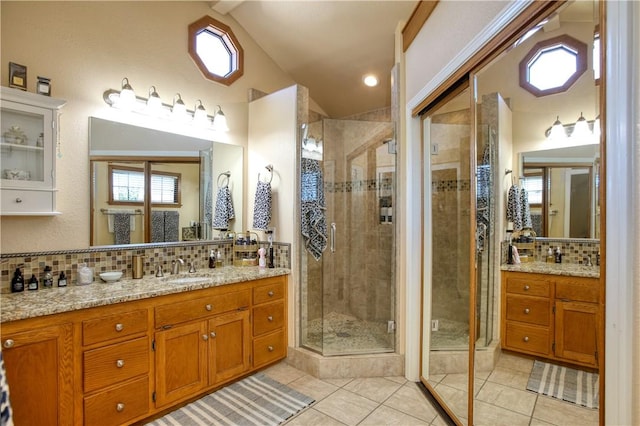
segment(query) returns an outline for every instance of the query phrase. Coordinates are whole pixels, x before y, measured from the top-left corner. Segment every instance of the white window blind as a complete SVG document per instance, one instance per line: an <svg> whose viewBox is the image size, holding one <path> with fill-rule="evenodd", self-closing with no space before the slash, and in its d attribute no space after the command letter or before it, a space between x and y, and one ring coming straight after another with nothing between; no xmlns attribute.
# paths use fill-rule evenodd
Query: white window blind
<svg viewBox="0 0 640 426"><path fill-rule="evenodd" d="M529 176L524 178L523 183L523 188L526 190L529 204L542 204L543 181L542 176Z"/></svg>
<svg viewBox="0 0 640 426"><path fill-rule="evenodd" d="M140 171L124 170L113 169L112 174L112 192L114 201L135 202L143 202L145 190L144 185L144 173ZM178 184L179 180L177 176L152 174L151 181L151 202L161 204L170 204L178 202Z"/></svg>

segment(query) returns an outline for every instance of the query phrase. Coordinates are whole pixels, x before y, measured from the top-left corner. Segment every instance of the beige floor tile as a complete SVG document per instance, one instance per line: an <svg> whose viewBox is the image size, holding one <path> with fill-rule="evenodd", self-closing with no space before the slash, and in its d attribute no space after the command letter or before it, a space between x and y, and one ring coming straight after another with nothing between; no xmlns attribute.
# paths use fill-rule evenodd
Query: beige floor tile
<svg viewBox="0 0 640 426"><path fill-rule="evenodd" d="M266 375L279 382L284 384L288 384L293 381L298 379L307 374L302 371L295 368L283 362L281 362L261 371Z"/></svg>
<svg viewBox="0 0 640 426"><path fill-rule="evenodd" d="M308 375L306 375L287 384L292 388L308 396L313 398L318 402L340 388L334 385Z"/></svg>
<svg viewBox="0 0 640 426"><path fill-rule="evenodd" d="M508 368L529 374L532 369L534 361L532 359L523 357L508 353L503 352L500 357L496 365L496 367Z"/></svg>
<svg viewBox="0 0 640 426"><path fill-rule="evenodd" d="M395 392L390 398L385 401L383 405L390 407L396 410L420 419L428 423L432 422L438 413L427 398L421 389L419 389L417 384L413 383L407 383Z"/></svg>
<svg viewBox="0 0 640 426"><path fill-rule="evenodd" d="M449 426L449 421L444 419L442 416L438 415L431 423L432 426Z"/></svg>
<svg viewBox="0 0 640 426"><path fill-rule="evenodd" d="M394 409L383 405L379 407L363 420L359 425L366 426L375 426L379 425L390 426L402 426L425 425L430 425L428 423Z"/></svg>
<svg viewBox="0 0 640 426"><path fill-rule="evenodd" d="M526 415L531 416L536 403L537 395L531 392L516 389L496 383L486 382L485 384L477 395L477 400L483 401L490 404Z"/></svg>
<svg viewBox="0 0 640 426"><path fill-rule="evenodd" d="M529 377L529 373L522 372L520 371L507 368L500 367L496 367L490 375L486 381L500 384L522 390L525 390Z"/></svg>
<svg viewBox="0 0 640 426"><path fill-rule="evenodd" d="M447 374L431 374L429 377L428 381L431 383L440 383L442 380L446 375Z"/></svg>
<svg viewBox="0 0 640 426"><path fill-rule="evenodd" d="M366 417L378 406L375 402L351 392L347 391L343 389L339 389L324 399L315 404L314 408L319 411L334 418L339 421L348 425L356 425Z"/></svg>
<svg viewBox="0 0 640 426"><path fill-rule="evenodd" d="M448 407L463 424L467 424L468 406L467 408L468 392L439 383L435 389L441 398Z"/></svg>
<svg viewBox="0 0 640 426"><path fill-rule="evenodd" d="M521 414L477 400L474 403L474 426L528 426L530 421L530 416Z"/></svg>
<svg viewBox="0 0 640 426"><path fill-rule="evenodd" d="M407 383L407 379L405 377L401 376L387 376L389 377L385 377L385 379L393 381L400 384L403 384Z"/></svg>
<svg viewBox="0 0 640 426"><path fill-rule="evenodd" d="M595 425L599 425L599 415L598 410L581 407L575 404L566 402L553 398L543 396L539 396L533 414L534 418L540 420L559 426L579 425L584 426Z"/></svg>
<svg viewBox="0 0 640 426"><path fill-rule="evenodd" d="M551 423L545 422L545 421L534 418L532 418L529 426L555 426Z"/></svg>
<svg viewBox="0 0 640 426"><path fill-rule="evenodd" d="M355 379L343 387L343 389L350 391L374 401L380 403L384 401L403 385L384 378L375 378L359 378Z"/></svg>
<svg viewBox="0 0 640 426"><path fill-rule="evenodd" d="M288 426L344 426L345 424L338 421L318 411L313 408L311 408L304 411L284 424Z"/></svg>
<svg viewBox="0 0 640 426"><path fill-rule="evenodd" d="M334 385L338 387L342 387L344 386L353 380L353 378L333 378L329 379L321 379L326 382Z"/></svg>

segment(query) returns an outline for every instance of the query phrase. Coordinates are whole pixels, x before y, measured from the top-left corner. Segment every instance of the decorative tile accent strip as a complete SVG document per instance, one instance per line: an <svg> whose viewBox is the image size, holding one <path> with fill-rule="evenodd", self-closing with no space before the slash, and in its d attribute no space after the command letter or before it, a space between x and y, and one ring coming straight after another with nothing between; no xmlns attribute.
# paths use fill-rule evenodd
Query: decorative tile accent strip
<svg viewBox="0 0 640 426"><path fill-rule="evenodd" d="M589 256L594 267L600 254L600 245L599 241L591 239L568 239L538 238L535 243L535 247L533 253L535 262L545 262L549 247L554 251L558 246L563 254L562 263L582 265L587 263L587 259ZM508 242L502 241L502 263L506 263L508 254ZM516 247L519 245L514 243Z"/></svg>
<svg viewBox="0 0 640 426"><path fill-rule="evenodd" d="M437 180L432 182L431 186L432 188L432 192L440 192L463 191L470 191L470 180Z"/></svg>

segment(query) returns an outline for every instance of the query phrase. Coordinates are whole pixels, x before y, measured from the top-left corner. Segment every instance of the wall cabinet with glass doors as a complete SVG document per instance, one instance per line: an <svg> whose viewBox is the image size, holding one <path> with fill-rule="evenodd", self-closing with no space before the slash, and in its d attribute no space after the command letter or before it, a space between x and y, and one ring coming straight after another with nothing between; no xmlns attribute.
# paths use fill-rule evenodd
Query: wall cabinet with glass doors
<svg viewBox="0 0 640 426"><path fill-rule="evenodd" d="M59 109L64 106L66 101L11 88L0 87L0 121L1 191L0 215L53 215L60 214L56 211L55 152L59 136L58 129Z"/></svg>

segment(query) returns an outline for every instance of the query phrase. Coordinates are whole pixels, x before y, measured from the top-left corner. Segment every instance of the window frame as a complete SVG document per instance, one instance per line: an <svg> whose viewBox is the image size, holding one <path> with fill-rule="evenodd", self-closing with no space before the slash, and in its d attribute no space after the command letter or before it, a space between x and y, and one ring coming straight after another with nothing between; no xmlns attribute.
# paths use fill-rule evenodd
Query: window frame
<svg viewBox="0 0 640 426"><path fill-rule="evenodd" d="M145 202L144 197L142 201L131 201L115 200L113 197L113 174L114 170L120 170L132 172L138 172L142 174L145 186L147 182L147 177L145 172L145 168L134 167L130 166L123 166L115 164L108 164L108 204L111 205L134 206L144 206ZM177 179L176 185L175 202L173 203L158 203L151 201L151 207L165 207L178 208L182 207L181 196L181 174L161 171L153 171L148 181L151 182L153 175L171 176ZM145 189L143 197L147 194Z"/></svg>
<svg viewBox="0 0 640 426"><path fill-rule="evenodd" d="M204 77L210 80L229 86L243 75L244 71L244 51L238 40L229 26L209 16L205 16L190 24L188 28L188 50L189 54ZM220 76L209 71L209 70L197 52L197 36L201 33L207 31L219 37L226 48L230 51L231 70L226 76Z"/></svg>
<svg viewBox="0 0 640 426"><path fill-rule="evenodd" d="M540 41L534 45L519 63L519 83L520 87L537 97L545 96L565 92L581 77L588 68L587 64L588 60L587 49L587 44L580 41L566 34ZM537 56L542 51L554 47L566 46L571 50L576 52L576 71L567 79L563 85L554 87L547 89L540 89L529 82L529 69L531 60Z"/></svg>

